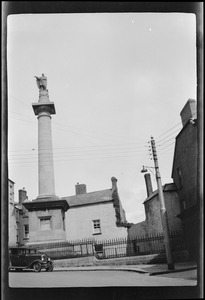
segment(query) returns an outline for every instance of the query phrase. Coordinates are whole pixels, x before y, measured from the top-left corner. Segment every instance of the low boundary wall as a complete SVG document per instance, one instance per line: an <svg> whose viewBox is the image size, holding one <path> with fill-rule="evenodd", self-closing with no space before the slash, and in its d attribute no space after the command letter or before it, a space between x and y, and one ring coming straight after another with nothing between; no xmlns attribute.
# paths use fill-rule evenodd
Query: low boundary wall
<svg viewBox="0 0 205 300"><path fill-rule="evenodd" d="M74 267L95 266L105 266L128 265L149 264L165 263L167 262L166 257L167 256L163 253L159 254L154 254L138 256L126 257L120 258L100 259L100 260L95 257L96 256L74 258L68 259L54 260L54 267ZM185 251L174 252L173 255L174 262L180 262L189 261L190 259L188 251L184 250Z"/></svg>

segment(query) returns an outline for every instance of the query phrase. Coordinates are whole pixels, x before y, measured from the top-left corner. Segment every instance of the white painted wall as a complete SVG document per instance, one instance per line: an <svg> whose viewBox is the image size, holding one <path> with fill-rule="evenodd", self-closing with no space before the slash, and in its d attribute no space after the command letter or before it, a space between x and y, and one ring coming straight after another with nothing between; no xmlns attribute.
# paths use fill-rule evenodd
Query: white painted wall
<svg viewBox="0 0 205 300"><path fill-rule="evenodd" d="M108 203L97 204L93 205L85 206L74 207L69 209L65 214L66 239L71 241L72 240L84 239L89 238L94 238L97 240L102 240L116 238L127 238L127 228L121 227L117 227L116 224L115 210L112 203L108 202ZM93 235L92 220L97 220L95 219L100 219L101 225L101 235Z"/></svg>

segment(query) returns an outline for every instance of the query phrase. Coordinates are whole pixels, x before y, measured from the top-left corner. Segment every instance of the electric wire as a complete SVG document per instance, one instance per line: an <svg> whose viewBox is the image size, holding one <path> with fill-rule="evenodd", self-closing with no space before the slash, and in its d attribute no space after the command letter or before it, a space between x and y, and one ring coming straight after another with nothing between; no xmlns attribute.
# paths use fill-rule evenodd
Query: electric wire
<svg viewBox="0 0 205 300"><path fill-rule="evenodd" d="M134 143L126 144L122 143L124 144L114 144L96 145L92 145L86 146L87 145L75 146L63 147L53 148L55 147L51 148L55 151L56 150L75 149L75 151L79 149L86 148L109 147L127 146L136 145L133 147L138 148L140 148L137 150L143 150L143 146L135 146L139 144L138 143ZM23 150L18 150L8 151L11 152L16 152L33 151L36 149L25 149ZM124 147L120 149L129 149L131 148ZM50 150L50 148L45 148L42 150ZM96 149L95 151L100 151L100 149ZM87 151L90 149L86 150ZM104 150L103 148L102 150ZM115 150L114 148L113 150ZM84 149L83 151L85 151Z"/></svg>
<svg viewBox="0 0 205 300"><path fill-rule="evenodd" d="M139 157L139 155L135 156L137 155L128 156L124 156L120 155L122 156L118 156L106 157L108 156L102 157L92 157L94 156L87 158L89 157L73 158L63 159L59 159L54 161L54 164L61 162L63 163L68 162L78 161L85 160L87 161L95 159L101 160L108 159L114 161L112 160L121 159L131 159L133 161L134 158L136 160L137 157ZM10 164L14 165L15 164L27 164L38 163L38 160L33 160L31 161L21 161L11 162ZM50 160L44 160L43 163L48 165L50 164Z"/></svg>
<svg viewBox="0 0 205 300"><path fill-rule="evenodd" d="M174 134L175 133L181 129L178 129L173 132L167 135L162 139L156 142L158 143L164 141L162 144L158 145L160 151L165 149L174 143L174 142L163 147L162 146L166 144L171 140L175 137L173 137L167 140L167 138ZM124 143L120 145L125 145L138 144L134 149L125 148L124 149L128 150L132 150L128 153L133 152L137 152L144 151L143 148L147 146L143 145L145 146L139 146L139 144L140 143ZM82 149L84 146L84 149L90 147L114 147L120 144L116 144L114 145L102 145L82 146L70 147L70 149L73 148ZM80 130L86 132L85 130L77 128L73 131L64 128L66 126L56 123L55 125L62 127L61 131L64 130L64 131L73 132L76 134L76 130ZM64 147L62 148L53 148L54 152L53 151L55 157L60 156L62 156L63 152L59 153L55 153L56 149L69 149L69 147ZM181 124L181 122L171 128L160 135L157 137L160 137L171 131L175 128ZM112 154L112 152L106 152L105 153L106 149L95 149L95 151L103 151L103 154ZM9 151L9 153L12 153L18 152L23 151L21 152L30 151L32 150L12 150L14 151ZM18 120L27 122L32 123L34 123L34 121L27 120L17 119ZM22 103L26 106L26 109L28 109L27 105L22 101L21 102L18 98L14 97L18 101ZM95 155L98 153L87 153L87 155ZM76 156L76 153L75 155L71 153L67 153L70 155ZM30 153L25 153L22 155L30 155ZM82 150L88 152L91 150L86 149L88 150ZM99 135L99 131L95 133ZM123 153L119 153L119 152L116 154L125 154ZM10 155L10 163L11 161L11 154ZM118 149L122 150L124 148L120 148ZM112 149L114 151L116 151L116 149ZM81 154L80 151L78 154L82 155ZM13 154L12 154L13 157L15 155ZM190 117L186 119L190 119ZM77 134L81 134L77 132ZM109 151L111 151L111 150L110 148ZM23 114L18 114L21 115ZM194 115L193 113L192 116Z"/></svg>

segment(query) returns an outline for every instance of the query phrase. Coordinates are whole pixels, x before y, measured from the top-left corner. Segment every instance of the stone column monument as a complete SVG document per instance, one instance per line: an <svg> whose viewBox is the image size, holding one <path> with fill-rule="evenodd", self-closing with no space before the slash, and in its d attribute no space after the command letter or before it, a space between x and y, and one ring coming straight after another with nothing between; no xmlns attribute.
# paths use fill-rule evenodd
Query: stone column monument
<svg viewBox="0 0 205 300"><path fill-rule="evenodd" d="M66 237L65 230L65 211L68 211L69 206L66 200L61 199L55 195L54 169L53 158L52 140L51 119L51 115L56 113L54 103L50 102L47 87L47 78L43 73L41 77L36 77L37 86L39 90L39 99L37 103L33 103L32 105L34 112L38 120L38 191L39 193L36 199L32 201L24 201L23 204L29 212L29 242L26 244L32 244L59 241L64 241Z"/></svg>
<svg viewBox="0 0 205 300"><path fill-rule="evenodd" d="M36 77L37 85L39 89L39 98L38 103L34 103L32 104L35 115L37 115L38 123L38 182L39 194L38 199L44 198L55 198L55 187L54 176L53 153L52 142L51 119L51 114L55 114L55 107L53 102L50 102L47 87L47 78L42 73L42 77Z"/></svg>

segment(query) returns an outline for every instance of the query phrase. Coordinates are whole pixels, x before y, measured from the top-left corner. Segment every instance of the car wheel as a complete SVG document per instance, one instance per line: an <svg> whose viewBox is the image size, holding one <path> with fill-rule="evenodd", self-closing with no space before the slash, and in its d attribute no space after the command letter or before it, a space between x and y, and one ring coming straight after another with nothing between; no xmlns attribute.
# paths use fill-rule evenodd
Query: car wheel
<svg viewBox="0 0 205 300"><path fill-rule="evenodd" d="M52 262L50 263L48 268L46 268L46 271L50 271L49 272L53 271L54 266Z"/></svg>
<svg viewBox="0 0 205 300"><path fill-rule="evenodd" d="M34 272L40 272L41 270L41 264L39 262L35 262L37 263L34 263L33 268Z"/></svg>

